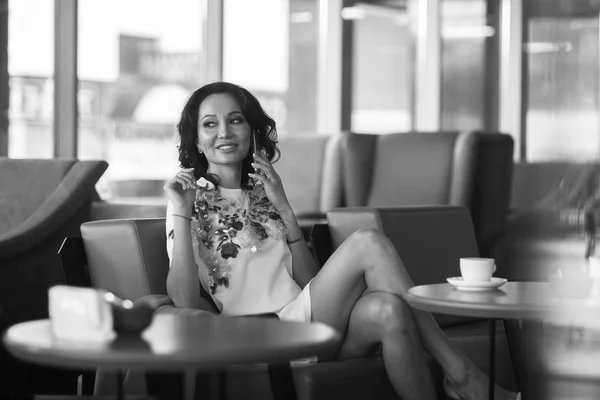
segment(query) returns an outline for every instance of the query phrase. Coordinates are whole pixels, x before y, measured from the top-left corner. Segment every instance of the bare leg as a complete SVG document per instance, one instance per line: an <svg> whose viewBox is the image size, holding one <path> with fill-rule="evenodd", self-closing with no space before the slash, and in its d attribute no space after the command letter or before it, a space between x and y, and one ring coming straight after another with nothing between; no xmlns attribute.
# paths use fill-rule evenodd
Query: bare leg
<svg viewBox="0 0 600 400"><path fill-rule="evenodd" d="M373 354L378 346L382 345L384 364L393 387L402 399L419 399L423 400L436 398L434 386L417 330L412 320L410 308L395 294L379 292L366 295L359 299L352 311L348 328L340 353L340 358L355 358Z"/></svg>
<svg viewBox="0 0 600 400"><path fill-rule="evenodd" d="M365 230L356 232L335 252L311 283L311 295L314 320L326 323L345 333L347 330L351 312L357 302L367 288L372 292L383 292L392 293L401 297L414 285L393 245L380 231ZM473 363L454 347L429 313L412 309L412 313L424 347L440 364L446 375L460 390L460 395L467 399L476 399L485 398L487 391L487 377L476 368ZM498 388L496 399L507 399L512 397L509 392Z"/></svg>

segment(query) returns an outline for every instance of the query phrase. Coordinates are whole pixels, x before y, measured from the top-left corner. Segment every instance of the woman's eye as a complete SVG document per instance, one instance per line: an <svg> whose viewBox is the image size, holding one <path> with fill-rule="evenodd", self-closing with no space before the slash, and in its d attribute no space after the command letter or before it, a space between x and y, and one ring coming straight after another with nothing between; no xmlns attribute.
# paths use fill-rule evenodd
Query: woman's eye
<svg viewBox="0 0 600 400"><path fill-rule="evenodd" d="M240 118L235 118L231 120L231 123L238 124L238 123L242 123L244 121Z"/></svg>
<svg viewBox="0 0 600 400"><path fill-rule="evenodd" d="M216 125L215 122L209 121L203 123L203 127L210 128L215 126Z"/></svg>

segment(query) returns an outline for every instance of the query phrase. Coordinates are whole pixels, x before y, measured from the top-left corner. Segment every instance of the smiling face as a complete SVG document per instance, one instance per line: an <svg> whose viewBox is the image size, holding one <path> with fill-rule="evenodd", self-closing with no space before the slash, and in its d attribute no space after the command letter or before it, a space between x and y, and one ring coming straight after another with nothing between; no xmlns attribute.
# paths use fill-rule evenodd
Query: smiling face
<svg viewBox="0 0 600 400"><path fill-rule="evenodd" d="M241 169L242 163L248 154L251 141L251 128L241 111L240 107L234 97L226 93L209 95L201 104L199 109L198 132L198 149L205 155L209 165L209 171L214 173L224 166L233 166Z"/></svg>

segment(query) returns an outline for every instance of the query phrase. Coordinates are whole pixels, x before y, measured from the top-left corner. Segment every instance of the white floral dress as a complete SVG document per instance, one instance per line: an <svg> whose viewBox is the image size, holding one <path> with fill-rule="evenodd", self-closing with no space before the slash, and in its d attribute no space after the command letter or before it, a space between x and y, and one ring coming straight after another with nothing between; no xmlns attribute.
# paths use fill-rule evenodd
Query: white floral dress
<svg viewBox="0 0 600 400"><path fill-rule="evenodd" d="M242 189L216 188L204 178L199 178L191 224L191 233L195 260L198 267L198 276L203 287L211 296L222 315L229 316L248 315L272 312L278 314L283 319L309 321L311 317L309 284L302 290L293 279L292 256L286 241L286 229L277 211L267 198L262 185L252 186ZM172 260L173 238L173 206L169 202L166 222L168 255Z"/></svg>

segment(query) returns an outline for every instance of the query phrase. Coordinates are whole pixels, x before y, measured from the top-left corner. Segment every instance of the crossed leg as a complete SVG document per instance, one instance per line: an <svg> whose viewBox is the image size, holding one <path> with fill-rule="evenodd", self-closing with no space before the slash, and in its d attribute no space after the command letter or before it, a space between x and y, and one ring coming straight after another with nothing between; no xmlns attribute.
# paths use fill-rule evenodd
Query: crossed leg
<svg viewBox="0 0 600 400"><path fill-rule="evenodd" d="M362 296L356 303L352 311L344 340L338 356L343 359L361 357L374 354L378 346L382 345L384 364L387 371L397 371L397 374L390 375L390 381L396 392L403 399L435 399L436 393L417 329L412 320L410 308L396 295L383 292L374 292Z"/></svg>
<svg viewBox="0 0 600 400"><path fill-rule="evenodd" d="M330 258L311 283L312 319L328 324L344 334L344 338L340 352L340 357L352 357L362 355L375 345L382 344L384 364L391 383L399 395L407 399L435 399L435 392L423 350L419 344L438 362L457 393L464 399L475 400L487 398L487 377L466 357L454 347L429 313L408 308L402 297L407 290L414 285L392 243L380 231L365 230L357 232L347 239ZM495 392L495 399L512 399L515 395L497 386Z"/></svg>

